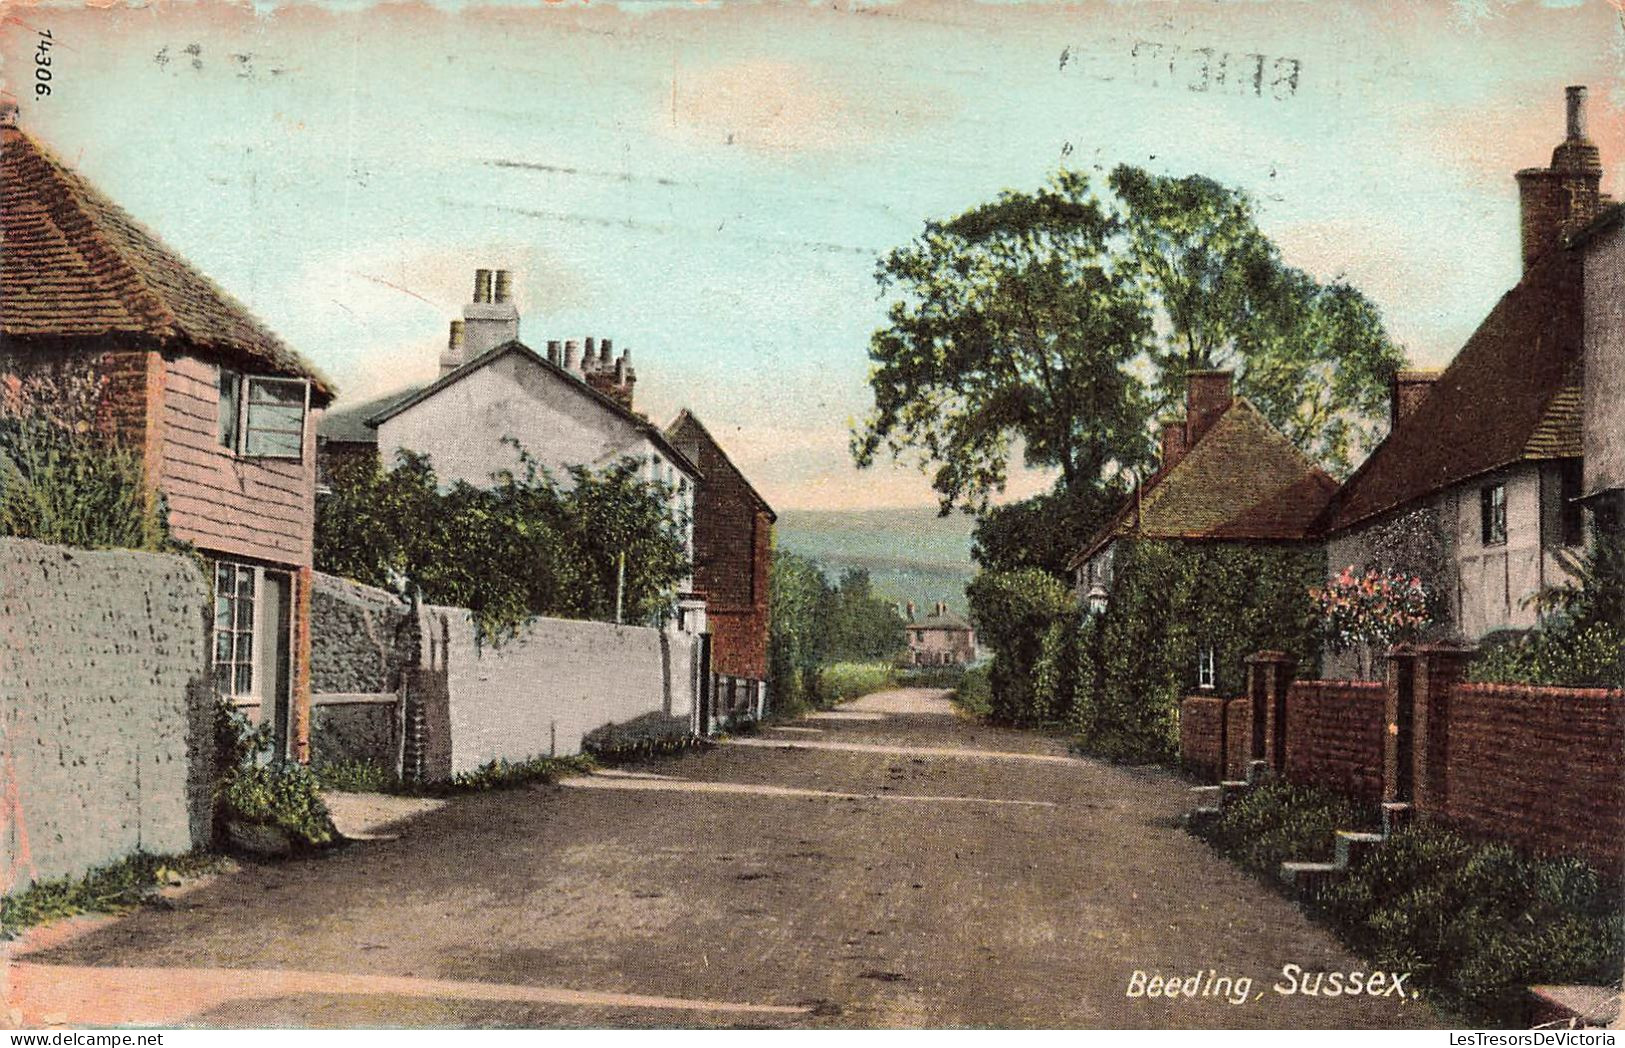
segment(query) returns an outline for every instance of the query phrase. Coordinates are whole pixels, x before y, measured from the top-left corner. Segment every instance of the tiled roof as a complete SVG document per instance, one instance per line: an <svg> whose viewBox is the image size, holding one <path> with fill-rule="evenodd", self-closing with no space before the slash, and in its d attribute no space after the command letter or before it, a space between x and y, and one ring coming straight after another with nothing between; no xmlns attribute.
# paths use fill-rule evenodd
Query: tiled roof
<svg viewBox="0 0 1625 1048"><path fill-rule="evenodd" d="M395 405L421 392L427 385L420 383L357 403L344 405L324 412L318 424L318 436L328 442L377 443L377 433L375 428L367 424L367 420L388 410Z"/></svg>
<svg viewBox="0 0 1625 1048"><path fill-rule="evenodd" d="M181 347L202 357L240 367L309 378L319 404L333 399L332 383L250 314L248 309L174 252L132 217L20 129L6 125L0 144L0 219L5 250L0 255L0 332L9 337L87 338L119 334L148 338L161 345Z"/></svg>
<svg viewBox="0 0 1625 1048"><path fill-rule="evenodd" d="M968 631L973 628L968 621L950 609L942 613L934 613L919 620L908 622L906 628L912 630L931 630Z"/></svg>
<svg viewBox="0 0 1625 1048"><path fill-rule="evenodd" d="M364 428L372 430L370 441L377 442L375 427L504 356L516 354L563 382L610 414L620 419L645 436L677 465L696 480L703 479L703 473L697 465L672 444L666 433L643 416L631 410L515 339L500 344L471 359L427 385L407 390L370 402L380 406L362 420ZM367 440L366 437L336 437L319 427L318 434L333 439Z"/></svg>
<svg viewBox="0 0 1625 1048"><path fill-rule="evenodd" d="M1578 389L1582 364L1583 285L1580 253L1560 250L1547 256L1498 302L1419 405L1399 422L1337 494L1323 521L1329 531L1347 527L1472 477L1526 458L1564 457L1580 453Z"/></svg>
<svg viewBox="0 0 1625 1048"><path fill-rule="evenodd" d="M1081 563L1113 539L1130 535L1157 539L1288 540L1305 538L1336 488L1335 481L1309 460L1245 398L1238 398L1170 469L1160 471L1129 495L1110 523L1095 535L1072 562Z"/></svg>
<svg viewBox="0 0 1625 1048"><path fill-rule="evenodd" d="M777 521L777 513L754 487L749 480L732 462L720 445L690 409L684 408L665 431L668 438L674 443L680 443L688 432L695 432L708 443L727 466L732 470L751 497L772 520Z"/></svg>

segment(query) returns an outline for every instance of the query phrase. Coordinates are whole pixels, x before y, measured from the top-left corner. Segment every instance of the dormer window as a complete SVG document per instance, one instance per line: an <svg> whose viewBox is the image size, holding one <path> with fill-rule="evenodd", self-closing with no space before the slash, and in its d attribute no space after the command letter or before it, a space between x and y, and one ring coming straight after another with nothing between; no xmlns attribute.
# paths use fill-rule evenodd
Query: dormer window
<svg viewBox="0 0 1625 1048"><path fill-rule="evenodd" d="M222 369L220 373L218 435L220 445L243 457L269 458L299 460L303 458L305 428L309 405L309 382L303 379L247 375Z"/></svg>

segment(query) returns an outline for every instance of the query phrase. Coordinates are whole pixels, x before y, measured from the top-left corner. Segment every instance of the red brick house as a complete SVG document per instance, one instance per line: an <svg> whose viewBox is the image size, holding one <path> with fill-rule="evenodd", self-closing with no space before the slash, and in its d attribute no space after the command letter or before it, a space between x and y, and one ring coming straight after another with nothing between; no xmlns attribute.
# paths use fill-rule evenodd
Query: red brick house
<svg viewBox="0 0 1625 1048"><path fill-rule="evenodd" d="M961 666L972 662L976 656L976 645L974 628L967 620L950 609L946 602L937 602L930 613L922 618L916 618L916 606L911 601L907 606L907 618L905 629L909 663L914 666Z"/></svg>
<svg viewBox="0 0 1625 1048"><path fill-rule="evenodd" d="M334 396L330 383L232 298L26 133L3 127L3 244L0 248L0 375L6 412L43 414L139 448L154 497L163 496L173 536L191 544L208 560L215 594L212 652L217 688L256 720L273 723L280 753L303 760L309 752L309 613L313 547L316 429L313 418Z"/></svg>
<svg viewBox="0 0 1625 1048"><path fill-rule="evenodd" d="M706 601L706 614L712 636L712 668L717 674L764 682L767 677L772 530L777 514L728 457L719 444L694 415L685 408L665 431L672 444L697 465L704 477L697 489L693 505L694 583L697 594Z"/></svg>

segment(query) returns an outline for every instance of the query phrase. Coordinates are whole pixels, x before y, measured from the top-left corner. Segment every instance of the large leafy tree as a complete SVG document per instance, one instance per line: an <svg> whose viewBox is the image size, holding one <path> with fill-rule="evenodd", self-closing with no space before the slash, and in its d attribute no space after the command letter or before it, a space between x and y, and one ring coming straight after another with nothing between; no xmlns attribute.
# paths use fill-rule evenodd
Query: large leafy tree
<svg viewBox="0 0 1625 1048"><path fill-rule="evenodd" d="M1284 262L1277 247L1258 227L1253 202L1245 193L1200 176L1162 177L1131 166L1119 166L1110 177L1124 232L1121 249L1134 263L1157 315L1159 336L1149 354L1158 408L1171 409L1183 395L1189 371L1220 368L1236 371L1238 393L1248 397L1297 446L1335 473L1347 473L1356 454L1376 442L1392 374L1403 365L1403 350L1386 334L1376 305L1341 278L1326 285Z"/></svg>
<svg viewBox="0 0 1625 1048"><path fill-rule="evenodd" d="M1139 460L1147 451L1143 389L1127 365L1145 352L1152 333L1150 314L1134 274L1117 263L1109 249L1120 225L1092 192L1085 174L1063 170L1036 193L1009 192L946 222L927 222L922 235L880 260L876 276L884 290L895 292L887 326L873 334L870 349L875 409L855 434L852 449L859 466L869 466L884 449L899 457L914 452L923 468L931 468L941 509L983 510L1006 482L1011 457L1019 452L1029 466L1054 468L1067 488L1092 485L1112 463Z"/></svg>

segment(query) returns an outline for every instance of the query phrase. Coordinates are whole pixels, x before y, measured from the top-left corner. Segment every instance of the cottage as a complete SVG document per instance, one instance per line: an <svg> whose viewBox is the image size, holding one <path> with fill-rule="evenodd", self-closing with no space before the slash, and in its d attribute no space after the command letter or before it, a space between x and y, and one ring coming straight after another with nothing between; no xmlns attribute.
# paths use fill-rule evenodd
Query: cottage
<svg viewBox="0 0 1625 1048"><path fill-rule="evenodd" d="M278 753L304 760L309 750L309 616L314 524L316 420L335 394L329 382L237 302L28 134L5 125L0 164L5 193L0 271L0 367L7 413L39 413L139 448L154 496L163 495L173 535L194 545L209 563L214 591L212 654L216 687L253 719L273 725Z"/></svg>
<svg viewBox="0 0 1625 1048"><path fill-rule="evenodd" d="M670 441L704 473L693 503L694 590L704 602L712 638L711 662L714 673L762 684L767 679L772 531L777 515L694 414L685 408L665 431Z"/></svg>
<svg viewBox="0 0 1625 1048"><path fill-rule="evenodd" d="M928 616L916 619L916 607L911 601L907 606L907 619L905 627L909 663L914 666L961 666L972 662L976 656L975 630L968 621L950 609L946 602L937 602Z"/></svg>
<svg viewBox="0 0 1625 1048"><path fill-rule="evenodd" d="M685 525L690 556L694 553L693 526L694 493L703 473L659 428L632 410L635 375L626 351L615 357L611 339L548 340L545 357L519 340L520 316L512 300L509 271L477 270L473 301L464 307L464 319L452 321L437 380L329 414L319 427L324 470L353 455L377 455L390 464L400 449L427 455L441 481L488 485L499 472L520 468L519 447L562 478L571 466L602 469L629 458L639 462L643 478L669 487L673 517ZM679 586L677 614L680 627L696 633L706 630L706 605L695 593L692 579Z"/></svg>
<svg viewBox="0 0 1625 1048"><path fill-rule="evenodd" d="M1602 169L1597 148L1585 135L1583 86L1568 88L1567 135L1554 151L1549 167L1519 171L1523 276L1498 302L1446 369L1437 374L1403 372L1395 379L1390 433L1335 496L1319 526L1326 536L1329 566L1401 570L1421 577L1435 607L1429 638L1476 642L1499 630L1530 628L1539 620L1530 598L1565 575L1560 552L1581 549L1587 537L1581 498L1617 505L1621 468L1619 242L1608 200L1598 192ZM1568 238L1595 223L1594 234L1571 246Z"/></svg>
<svg viewBox="0 0 1625 1048"><path fill-rule="evenodd" d="M1114 517L1081 548L1071 563L1077 597L1092 611L1102 612L1111 598L1125 544L1142 541L1165 542L1185 551L1218 547L1245 547L1296 560L1321 554L1311 529L1336 489L1335 481L1296 447L1247 399L1234 396L1232 374L1225 371L1196 371L1189 374L1185 417L1162 423L1159 467L1127 496ZM1221 666L1231 654L1216 637L1197 636L1190 660L1191 685L1211 689L1219 684ZM1283 643L1268 637L1255 637L1267 648ZM1239 592L1230 596L1245 605L1253 597ZM1185 609L1193 619L1197 609Z"/></svg>

